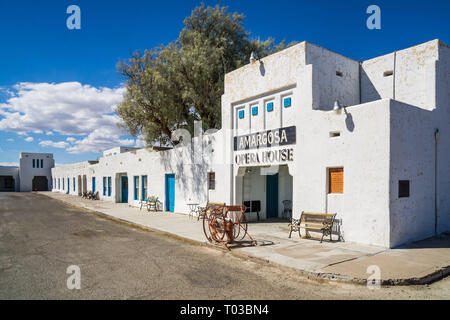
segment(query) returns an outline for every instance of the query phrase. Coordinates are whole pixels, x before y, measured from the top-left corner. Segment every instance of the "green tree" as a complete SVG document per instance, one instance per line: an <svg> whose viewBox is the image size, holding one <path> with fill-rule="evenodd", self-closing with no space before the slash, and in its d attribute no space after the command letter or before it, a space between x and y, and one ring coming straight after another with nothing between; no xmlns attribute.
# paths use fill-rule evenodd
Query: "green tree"
<svg viewBox="0 0 450 320"><path fill-rule="evenodd" d="M118 69L121 75L125 77L127 90L124 101L118 107L117 111L123 121L122 125L133 135L143 135L148 145L158 141L174 143L171 131L181 128L187 129L192 133L194 120L201 120L205 129L221 127L221 97L223 93L225 74L248 63L252 51L260 58L286 47L285 41L275 46L273 38L263 41L250 38L250 33L243 28L244 15L235 13L229 13L227 7L207 7L203 4L194 9L189 17L184 20L184 27L177 40L169 45L146 51L143 55L136 52L128 61L119 62Z"/></svg>

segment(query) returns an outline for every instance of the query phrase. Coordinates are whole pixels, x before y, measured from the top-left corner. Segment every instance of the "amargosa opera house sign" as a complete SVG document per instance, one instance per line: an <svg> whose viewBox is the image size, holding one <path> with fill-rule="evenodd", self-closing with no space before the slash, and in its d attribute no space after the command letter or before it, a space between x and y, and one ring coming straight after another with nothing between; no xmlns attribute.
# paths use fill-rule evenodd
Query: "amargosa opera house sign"
<svg viewBox="0 0 450 320"><path fill-rule="evenodd" d="M234 137L234 151L238 151L276 147L295 144L296 142L296 129L295 125L290 127L282 128L260 132L248 135ZM293 148L282 148L275 150L257 150L250 152L235 155L235 162L237 165L248 164L259 164L279 162L293 161Z"/></svg>

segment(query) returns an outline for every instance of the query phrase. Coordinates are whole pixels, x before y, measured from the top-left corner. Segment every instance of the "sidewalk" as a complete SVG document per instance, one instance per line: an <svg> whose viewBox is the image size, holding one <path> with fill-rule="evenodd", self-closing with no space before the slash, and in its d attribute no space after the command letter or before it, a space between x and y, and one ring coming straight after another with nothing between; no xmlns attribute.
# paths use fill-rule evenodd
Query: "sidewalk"
<svg viewBox="0 0 450 320"><path fill-rule="evenodd" d="M392 249L342 242L323 242L299 238L297 233L293 234L292 239L288 238L289 229L286 220L282 222L267 222L249 223L248 230L251 235L258 243L256 247L241 247L232 249L232 254L260 259L270 263L295 269L307 276L313 278L323 278L365 284L370 274L366 273L367 268L372 265L379 266L381 273L381 284L388 285L424 284L438 280L450 273L450 236L428 239L403 247ZM84 199L71 195L49 192L40 192L40 194L65 202L71 205L95 211L117 220L146 228L157 230L177 237L198 243L207 243L202 228L202 221L184 214L158 212L154 213L124 204L113 203L100 200L96 201Z"/></svg>

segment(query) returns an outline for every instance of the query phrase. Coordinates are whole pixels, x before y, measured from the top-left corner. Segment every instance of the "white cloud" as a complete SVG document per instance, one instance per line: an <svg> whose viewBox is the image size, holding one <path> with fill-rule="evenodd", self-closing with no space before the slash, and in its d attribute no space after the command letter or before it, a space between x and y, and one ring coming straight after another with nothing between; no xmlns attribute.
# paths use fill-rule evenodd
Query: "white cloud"
<svg viewBox="0 0 450 320"><path fill-rule="evenodd" d="M34 138L32 137L28 137L24 140L27 142L33 142L34 140Z"/></svg>
<svg viewBox="0 0 450 320"><path fill-rule="evenodd" d="M7 139L8 142L12 142L16 141L12 138Z"/></svg>
<svg viewBox="0 0 450 320"><path fill-rule="evenodd" d="M57 142L52 141L48 140L44 140L44 141L39 142L39 146L40 145L44 147L51 147L64 149L65 148L69 145L68 143L63 141Z"/></svg>
<svg viewBox="0 0 450 320"><path fill-rule="evenodd" d="M4 117L0 122L0 130L22 133L33 132L38 133L47 132L55 132L65 135L87 135L97 128L106 126L115 128L117 132L115 115L113 115L115 106L123 100L124 87L114 89L106 88L97 88L77 82L64 82L62 83L20 83L14 86L15 95L8 99L6 103L0 104L0 115Z"/></svg>
<svg viewBox="0 0 450 320"><path fill-rule="evenodd" d="M120 135L116 134L114 130L110 130L110 128L103 128L99 129L96 129L92 132L86 137L82 139L74 141L72 146L66 148L67 152L76 154L81 153L85 153L90 152L95 153L99 153L109 148L117 146L133 146L135 143L133 139L121 139Z"/></svg>
<svg viewBox="0 0 450 320"><path fill-rule="evenodd" d="M19 163L15 162L0 162L0 167L18 167L19 165Z"/></svg>
<svg viewBox="0 0 450 320"><path fill-rule="evenodd" d="M115 112L115 107L122 101L125 88L97 88L77 82L64 82L62 83L19 83L13 87L14 94L4 103L0 103L0 130L14 132L20 135L26 135L30 133L52 135L57 132L61 135L78 136L79 138L70 137L63 141L41 141L39 145L60 148L66 148L68 152L73 153L98 152L108 148L120 145L134 145L134 140L119 138L126 133L117 126L119 118Z"/></svg>

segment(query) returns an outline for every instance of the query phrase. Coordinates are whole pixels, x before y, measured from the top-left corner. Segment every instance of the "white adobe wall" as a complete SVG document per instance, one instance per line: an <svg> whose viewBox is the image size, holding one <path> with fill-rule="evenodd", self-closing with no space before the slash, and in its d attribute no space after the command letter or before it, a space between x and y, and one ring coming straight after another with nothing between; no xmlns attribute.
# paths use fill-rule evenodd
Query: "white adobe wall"
<svg viewBox="0 0 450 320"><path fill-rule="evenodd" d="M310 43L306 43L305 63L312 66L312 85L313 95L312 108L320 110L332 110L335 100L339 102L341 106L350 106L359 104L359 62L346 57L342 55L316 45ZM337 75L338 72L342 75Z"/></svg>
<svg viewBox="0 0 450 320"><path fill-rule="evenodd" d="M390 109L391 117L390 125L391 137L390 153L391 157L390 170L390 246L392 247L415 240L423 239L434 235L434 184L435 180L434 165L435 156L434 151L435 145L432 112L413 106L392 100ZM410 196L401 198L398 197L398 180L410 180Z"/></svg>
<svg viewBox="0 0 450 320"><path fill-rule="evenodd" d="M432 113L435 113L435 120L439 129L438 154L438 171L439 171L437 183L438 195L438 232L450 231L450 142L450 48L440 41L439 46L439 59L436 63L436 110Z"/></svg>
<svg viewBox="0 0 450 320"><path fill-rule="evenodd" d="M361 80L362 102L374 101L380 99L389 98L430 110L436 108L436 84L435 80L436 60L438 60L440 43L439 40L433 40L428 42L369 60L363 61L361 72ZM393 75L388 76L383 75L387 71L392 71Z"/></svg>
<svg viewBox="0 0 450 320"><path fill-rule="evenodd" d="M70 177L70 194L78 195L78 175L86 175L87 183L87 190L92 190L91 183L92 177L96 176L96 189L99 193L101 199L114 202L121 202L121 186L120 177L124 175L128 176L129 191L128 196L128 204L135 206L139 206L139 200L134 200L134 176L139 176L139 184L138 193L140 199L142 192L142 176L147 176L147 193L158 197L164 207L160 208L165 210L165 174L175 174L175 212L188 213L187 203L194 202L205 205L208 200L207 179L207 172L216 170L216 190L210 191L210 195L212 199L219 194L224 192L221 173L226 171L221 166L219 161L212 167L211 160L222 156L222 147L215 142L216 135L208 135L203 138L207 155L194 158L192 149L200 153L201 145L198 138L194 139L194 148L181 146L172 150L159 152L145 149L141 149L100 158L98 164L90 164L86 162L61 166L53 169L54 178L65 178L65 188L60 190L55 187L54 191L67 193L67 178ZM110 197L103 195L103 177L111 177L112 182L111 187L112 191ZM76 191L72 189L72 178L75 177L77 186ZM211 154L218 154L216 157ZM206 143L211 140L211 144Z"/></svg>
<svg viewBox="0 0 450 320"><path fill-rule="evenodd" d="M55 164L52 154L46 153L26 153L22 152L20 156L19 170L20 182L20 192L27 192L32 191L32 181L35 176L46 176L48 181L48 190L52 190L52 179L51 170ZM43 159L43 168L33 168L32 163L33 159Z"/></svg>
<svg viewBox="0 0 450 320"><path fill-rule="evenodd" d="M301 211L318 212L336 212L338 219L342 220L341 230L344 240L387 247L389 246L389 188L388 184L389 176L389 100L381 100L375 102L349 107L342 114L338 115L333 112L313 111L302 115L298 120L298 137L296 162L292 172L294 179L294 217L299 217ZM340 194L328 194L327 168L344 167L344 192ZM330 137L330 131L340 131L340 137Z"/></svg>

